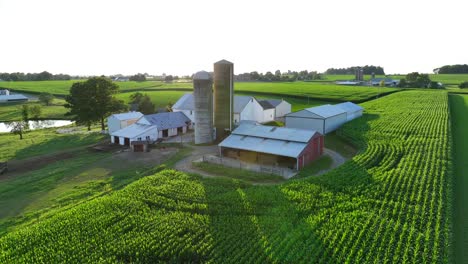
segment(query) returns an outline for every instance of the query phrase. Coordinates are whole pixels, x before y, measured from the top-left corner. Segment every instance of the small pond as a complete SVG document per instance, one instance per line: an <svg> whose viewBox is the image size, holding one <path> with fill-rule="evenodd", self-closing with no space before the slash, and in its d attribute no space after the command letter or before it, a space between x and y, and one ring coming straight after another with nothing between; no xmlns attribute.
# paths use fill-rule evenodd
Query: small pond
<svg viewBox="0 0 468 264"><path fill-rule="evenodd" d="M55 127L59 127L69 125L73 123L72 121L68 120L40 120L38 121L29 121L29 125L31 130L46 128ZM3 132L10 132L11 128L4 122L0 122L0 133Z"/></svg>

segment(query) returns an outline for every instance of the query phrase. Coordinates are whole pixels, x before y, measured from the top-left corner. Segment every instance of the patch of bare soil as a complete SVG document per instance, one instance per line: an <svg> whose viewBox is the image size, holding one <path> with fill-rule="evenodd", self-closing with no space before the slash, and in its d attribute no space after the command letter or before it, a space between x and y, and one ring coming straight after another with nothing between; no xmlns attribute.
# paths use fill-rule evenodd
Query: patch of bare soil
<svg viewBox="0 0 468 264"><path fill-rule="evenodd" d="M27 172L39 169L57 161L69 159L75 156L74 150L70 152L66 152L58 153L50 155L44 155L27 159L21 160L14 160L8 161L8 172L4 173L5 174L0 175L0 180L13 177Z"/></svg>

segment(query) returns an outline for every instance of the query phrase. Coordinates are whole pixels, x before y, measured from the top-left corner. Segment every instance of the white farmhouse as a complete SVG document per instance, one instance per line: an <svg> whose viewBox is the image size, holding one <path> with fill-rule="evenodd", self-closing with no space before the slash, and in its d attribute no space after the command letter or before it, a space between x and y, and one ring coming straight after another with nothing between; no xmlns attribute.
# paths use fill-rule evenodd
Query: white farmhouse
<svg viewBox="0 0 468 264"><path fill-rule="evenodd" d="M108 117L107 120L108 127L109 133L110 134L116 131L124 128L135 123L139 119L144 116L143 115L143 114L139 112L127 112L129 113L124 113L114 114Z"/></svg>
<svg viewBox="0 0 468 264"><path fill-rule="evenodd" d="M173 112L183 112L191 121L193 125L195 121L194 110L195 110L194 103L194 98L192 93L185 93L172 107Z"/></svg>
<svg viewBox="0 0 468 264"><path fill-rule="evenodd" d="M272 105L275 109L275 118L278 118L283 117L287 114L291 113L291 104L286 101L282 99L281 100L275 99L266 99L264 100L259 101L261 102L265 102L265 101Z"/></svg>
<svg viewBox="0 0 468 264"><path fill-rule="evenodd" d="M234 95L233 117L234 123L237 124L243 120L248 120L255 121L261 123L268 122L274 120L275 116L275 111L274 107L269 104L262 105L257 99L251 96L242 96ZM186 116L190 118L193 125L195 118L194 114L195 114L194 98L192 93L187 93L182 96L173 106L172 108L174 112L183 112Z"/></svg>
<svg viewBox="0 0 468 264"><path fill-rule="evenodd" d="M326 134L331 132L335 130L348 121L346 111L336 106L328 104L320 106L309 108L296 112L291 113L285 116L285 127L313 130L317 131L322 134Z"/></svg>
<svg viewBox="0 0 468 264"><path fill-rule="evenodd" d="M346 111L347 115L347 121L350 121L354 119L362 116L363 112L363 108L360 106L351 102L343 102L345 103L336 104L335 106L340 108L345 111Z"/></svg>

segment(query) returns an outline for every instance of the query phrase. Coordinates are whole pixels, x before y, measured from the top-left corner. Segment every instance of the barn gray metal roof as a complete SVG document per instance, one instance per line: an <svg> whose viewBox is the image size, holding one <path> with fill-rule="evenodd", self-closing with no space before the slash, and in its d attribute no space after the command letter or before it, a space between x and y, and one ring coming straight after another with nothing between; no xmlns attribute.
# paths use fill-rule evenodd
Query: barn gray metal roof
<svg viewBox="0 0 468 264"><path fill-rule="evenodd" d="M167 112L165 113L160 113L148 115L145 115L143 118L147 120L151 125L156 125L158 129L158 130L162 130L181 127L186 126L189 122L190 124L190 119L182 112Z"/></svg>
<svg viewBox="0 0 468 264"><path fill-rule="evenodd" d="M343 109L339 108L339 107L328 104L324 105L303 109L305 110L312 113L322 117L324 118L328 118L334 116L347 113Z"/></svg>
<svg viewBox="0 0 468 264"><path fill-rule="evenodd" d="M301 142L306 143L318 132L313 130L306 130L293 128L281 127L269 126L265 126L257 124L244 122L240 124L232 133L237 135L257 137L261 138L274 139L286 141L297 142Z"/></svg>
<svg viewBox="0 0 468 264"><path fill-rule="evenodd" d="M24 100L28 100L28 97L25 96L21 94L11 94L9 95L0 95L0 101L13 101Z"/></svg>
<svg viewBox="0 0 468 264"><path fill-rule="evenodd" d="M143 116L143 114L139 112L129 112L125 113L113 114L112 116L119 120L125 120L139 118Z"/></svg>
<svg viewBox="0 0 468 264"><path fill-rule="evenodd" d="M272 105L272 106L277 107L282 101L283 103L283 100L275 99L265 99L267 100L263 100L261 101L266 101Z"/></svg>
<svg viewBox="0 0 468 264"><path fill-rule="evenodd" d="M338 107L347 112L354 112L363 110L364 109L360 106L351 102L346 102L338 104L334 105L337 107Z"/></svg>
<svg viewBox="0 0 468 264"><path fill-rule="evenodd" d="M112 133L111 132L111 136L115 136L129 138L134 138L144 133L149 130L154 129L156 129L156 127L151 125L147 125L135 123L122 129L116 131Z"/></svg>
<svg viewBox="0 0 468 264"><path fill-rule="evenodd" d="M260 105L261 105L264 110L269 109L273 109L276 107L271 104L271 103L266 100L260 100L262 101L258 101Z"/></svg>
<svg viewBox="0 0 468 264"><path fill-rule="evenodd" d="M188 110L194 110L195 108L194 102L194 98L192 93L185 93L172 107L173 109Z"/></svg>
<svg viewBox="0 0 468 264"><path fill-rule="evenodd" d="M273 139L268 139L257 137L239 135L235 134L232 134L229 136L218 145L221 147L225 147L229 148L246 150L288 157L297 158L307 146L307 143L295 142Z"/></svg>

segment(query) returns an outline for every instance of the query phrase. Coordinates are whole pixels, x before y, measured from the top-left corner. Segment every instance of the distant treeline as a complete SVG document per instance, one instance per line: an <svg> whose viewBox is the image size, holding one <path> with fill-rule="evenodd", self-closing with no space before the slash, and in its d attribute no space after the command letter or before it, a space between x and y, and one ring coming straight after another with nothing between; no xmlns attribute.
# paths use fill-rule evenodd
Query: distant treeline
<svg viewBox="0 0 468 264"><path fill-rule="evenodd" d="M462 64L457 64L459 65L446 65L442 67L434 69L434 73L445 74L468 74L468 65L466 64L460 65Z"/></svg>
<svg viewBox="0 0 468 264"><path fill-rule="evenodd" d="M283 81L291 81L289 82L300 80L304 81L311 80L319 80L323 79L323 76L315 71L310 72L306 70L300 71L299 72L295 71L281 72L280 70L276 70L275 73L269 71L264 74L256 71L248 73L244 73L236 75L235 78L236 81L262 81L266 82Z"/></svg>
<svg viewBox="0 0 468 264"><path fill-rule="evenodd" d="M373 73L377 75L385 75L384 69L379 66L367 65L360 67L356 66L347 68L331 68L326 70L324 74L335 75L354 75L357 68L361 68L363 70L363 74L368 75L372 74Z"/></svg>
<svg viewBox="0 0 468 264"><path fill-rule="evenodd" d="M19 72L13 73L0 73L0 80L7 81L37 81L58 80L69 80L73 78L70 75L66 74L52 74L46 71L44 71L40 73L23 73Z"/></svg>

